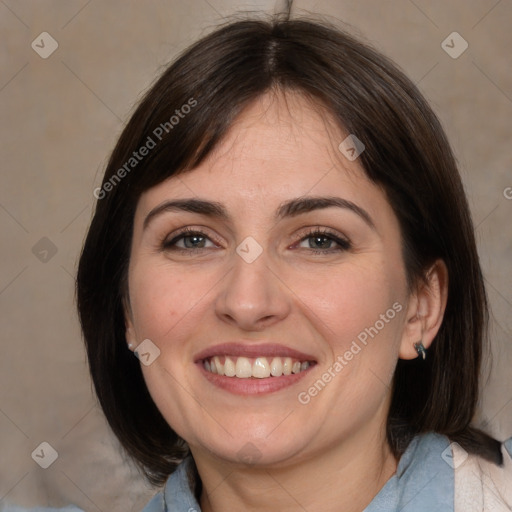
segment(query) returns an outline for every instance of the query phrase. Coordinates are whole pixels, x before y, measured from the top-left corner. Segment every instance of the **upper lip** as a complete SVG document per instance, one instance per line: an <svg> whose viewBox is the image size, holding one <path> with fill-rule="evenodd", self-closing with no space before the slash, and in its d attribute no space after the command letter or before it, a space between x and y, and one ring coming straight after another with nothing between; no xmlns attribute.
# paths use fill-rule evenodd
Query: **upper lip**
<svg viewBox="0 0 512 512"><path fill-rule="evenodd" d="M200 352L194 357L196 362L216 356L229 355L239 357L246 357L250 358L270 356L277 357L290 357L302 361L317 361L313 356L280 344L269 343L257 344L245 342L230 342L211 346Z"/></svg>

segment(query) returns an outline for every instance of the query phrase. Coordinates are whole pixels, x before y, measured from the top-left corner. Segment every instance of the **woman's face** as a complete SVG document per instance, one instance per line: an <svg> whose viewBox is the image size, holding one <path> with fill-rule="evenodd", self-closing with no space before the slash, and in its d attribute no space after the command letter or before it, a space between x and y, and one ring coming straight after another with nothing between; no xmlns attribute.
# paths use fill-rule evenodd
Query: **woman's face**
<svg viewBox="0 0 512 512"><path fill-rule="evenodd" d="M382 435L386 421L392 375L403 344L408 297L398 221L381 189L367 179L357 159L350 161L337 147L348 136L335 128L301 96L289 93L286 99L265 95L244 111L215 152L197 168L185 174L171 178L143 194L136 209L129 275L128 340L136 345L147 339L141 350L142 371L151 396L170 426L189 443L195 456L202 454L230 461L245 461L277 465L298 461L333 449L358 436ZM331 203L312 200L326 197Z"/></svg>

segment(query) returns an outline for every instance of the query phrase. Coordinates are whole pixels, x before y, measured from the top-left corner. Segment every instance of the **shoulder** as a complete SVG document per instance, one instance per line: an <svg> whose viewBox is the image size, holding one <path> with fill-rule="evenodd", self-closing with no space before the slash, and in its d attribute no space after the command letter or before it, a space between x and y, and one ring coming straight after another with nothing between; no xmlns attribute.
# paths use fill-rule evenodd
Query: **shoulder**
<svg viewBox="0 0 512 512"><path fill-rule="evenodd" d="M453 460L455 480L455 512L461 511L468 512L484 510L503 511L512 510L512 437L502 443L501 449L504 463L498 465L475 455L469 454L456 443L451 443L453 454Z"/></svg>
<svg viewBox="0 0 512 512"><path fill-rule="evenodd" d="M441 512L512 512L512 438L501 444L503 463L499 465L488 461L479 456L468 453L457 443L450 440L447 436L432 432L427 432L415 436L400 459L396 474L390 479L365 512L377 512L395 510L413 510L417 512Z"/></svg>

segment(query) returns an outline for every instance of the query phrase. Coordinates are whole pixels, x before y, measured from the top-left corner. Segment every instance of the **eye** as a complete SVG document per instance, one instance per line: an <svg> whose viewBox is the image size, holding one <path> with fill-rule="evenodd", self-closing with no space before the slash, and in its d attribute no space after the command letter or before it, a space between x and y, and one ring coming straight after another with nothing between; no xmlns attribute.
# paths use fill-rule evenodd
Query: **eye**
<svg viewBox="0 0 512 512"><path fill-rule="evenodd" d="M313 228L302 234L302 237L297 245L300 248L304 248L315 254L326 254L345 251L351 248L351 244L348 240L325 228ZM167 251L184 252L194 252L218 247L216 241L212 241L210 236L200 230L188 227L181 230L171 238L163 240L161 244L163 250Z"/></svg>
<svg viewBox="0 0 512 512"><path fill-rule="evenodd" d="M211 248L216 246L204 232L190 228L184 228L171 239L165 239L162 243L162 249L168 251L176 251L189 252L198 250ZM213 245L208 246L208 242Z"/></svg>
<svg viewBox="0 0 512 512"><path fill-rule="evenodd" d="M326 254L336 252L340 252L348 250L351 248L351 243L347 240L332 232L327 229L318 228L314 228L303 234L303 235L299 243L299 247L308 249L315 254Z"/></svg>

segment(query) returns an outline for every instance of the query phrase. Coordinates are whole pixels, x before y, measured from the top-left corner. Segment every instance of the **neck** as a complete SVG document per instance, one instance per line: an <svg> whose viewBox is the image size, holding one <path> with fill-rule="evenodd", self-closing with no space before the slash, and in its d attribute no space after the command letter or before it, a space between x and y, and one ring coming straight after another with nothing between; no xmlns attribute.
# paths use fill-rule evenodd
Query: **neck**
<svg viewBox="0 0 512 512"><path fill-rule="evenodd" d="M194 455L203 486L203 492L201 498L201 508L203 512L215 512L227 510L265 511L278 509L283 512L288 512L300 510L331 512L342 510L346 512L362 512L383 486L396 471L397 462L392 454L383 432L378 435L358 430L351 438L312 457L277 467L241 467L237 465L210 460Z"/></svg>

